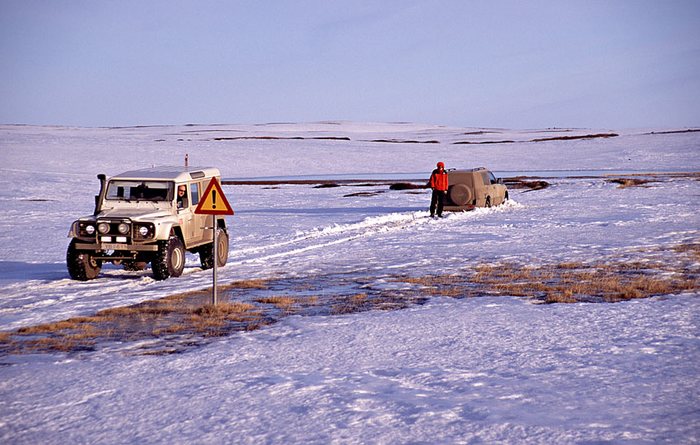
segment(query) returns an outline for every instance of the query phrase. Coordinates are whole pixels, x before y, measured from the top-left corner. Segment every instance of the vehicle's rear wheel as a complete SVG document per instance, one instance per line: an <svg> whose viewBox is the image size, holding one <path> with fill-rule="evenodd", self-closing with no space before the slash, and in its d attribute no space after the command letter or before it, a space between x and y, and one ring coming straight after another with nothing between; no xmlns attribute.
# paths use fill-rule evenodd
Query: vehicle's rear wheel
<svg viewBox="0 0 700 445"><path fill-rule="evenodd" d="M67 267L70 277L75 280L86 281L96 278L100 273L102 262L101 260L96 260L90 252L77 250L75 246L77 240L73 239L67 249L66 260Z"/></svg>
<svg viewBox="0 0 700 445"><path fill-rule="evenodd" d="M183 245L179 238L172 236L166 241L160 241L158 244L158 250L152 262L153 277L157 280L164 280L170 277L179 277L182 273L184 269L185 259L185 250Z"/></svg>
<svg viewBox="0 0 700 445"><path fill-rule="evenodd" d="M217 253L218 259L217 266L221 267L225 265L228 259L229 241L228 235L225 229L217 229ZM213 244L211 243L200 248L199 252L201 267L205 270L210 269L214 266L213 248Z"/></svg>

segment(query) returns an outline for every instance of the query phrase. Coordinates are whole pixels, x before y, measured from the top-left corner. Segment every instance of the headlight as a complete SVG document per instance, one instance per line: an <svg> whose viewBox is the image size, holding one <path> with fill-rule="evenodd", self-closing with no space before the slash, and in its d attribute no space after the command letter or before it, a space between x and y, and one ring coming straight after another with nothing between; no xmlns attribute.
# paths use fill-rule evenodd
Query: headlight
<svg viewBox="0 0 700 445"><path fill-rule="evenodd" d="M119 233L124 235L128 234L130 229L128 224L124 223L120 223L118 226L118 231Z"/></svg>
<svg viewBox="0 0 700 445"><path fill-rule="evenodd" d="M134 230L134 238L138 240L147 240L153 238L155 235L155 226L151 223L135 223L133 230Z"/></svg>
<svg viewBox="0 0 700 445"><path fill-rule="evenodd" d="M87 225L84 227L85 233L87 233L89 235L93 235L95 232L95 227L92 225Z"/></svg>
<svg viewBox="0 0 700 445"><path fill-rule="evenodd" d="M103 222L98 224L97 228L100 234L105 234L109 233L110 227L108 223Z"/></svg>

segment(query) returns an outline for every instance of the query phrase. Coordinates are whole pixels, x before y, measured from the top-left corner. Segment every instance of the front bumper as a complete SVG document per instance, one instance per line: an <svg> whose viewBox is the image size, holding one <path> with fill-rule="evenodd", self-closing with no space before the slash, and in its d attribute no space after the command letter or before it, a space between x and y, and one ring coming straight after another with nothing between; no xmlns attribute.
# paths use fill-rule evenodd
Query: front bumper
<svg viewBox="0 0 700 445"><path fill-rule="evenodd" d="M109 243L83 243L79 242L75 244L75 248L79 250L89 250L97 252L104 251L114 251L137 252L154 252L158 250L157 244L131 244Z"/></svg>

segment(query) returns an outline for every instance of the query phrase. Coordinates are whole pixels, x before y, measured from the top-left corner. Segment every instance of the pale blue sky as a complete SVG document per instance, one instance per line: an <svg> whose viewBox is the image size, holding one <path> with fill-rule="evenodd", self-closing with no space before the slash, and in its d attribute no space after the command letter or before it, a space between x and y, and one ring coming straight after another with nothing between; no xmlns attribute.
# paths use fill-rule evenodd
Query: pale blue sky
<svg viewBox="0 0 700 445"><path fill-rule="evenodd" d="M0 123L53 124L87 126L147 125L153 124L303 122L323 120L404 121L450 125L525 128L564 126L610 128L700 126L700 0L464 1L307 1L63 0L0 0Z"/></svg>

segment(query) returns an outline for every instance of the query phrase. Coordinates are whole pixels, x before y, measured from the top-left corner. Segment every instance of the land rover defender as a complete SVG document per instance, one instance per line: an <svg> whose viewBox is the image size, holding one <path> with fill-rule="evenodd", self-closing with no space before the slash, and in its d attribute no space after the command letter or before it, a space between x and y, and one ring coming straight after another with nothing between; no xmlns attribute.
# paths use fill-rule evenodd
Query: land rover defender
<svg viewBox="0 0 700 445"><path fill-rule="evenodd" d="M460 169L448 170L448 181L449 185L444 205L444 211L462 211L471 210L477 207L489 207L501 204L509 199L507 187L486 168L481 167L472 169Z"/></svg>
<svg viewBox="0 0 700 445"><path fill-rule="evenodd" d="M180 276L184 268L186 251L198 253L203 270L214 266L213 227L217 229L217 265L224 266L228 258L229 240L224 216L199 215L193 212L212 178L221 179L218 168L176 167L153 167L119 174L108 179L104 174L98 175L100 190L95 199L95 207L93 215L80 218L72 224L69 234L71 240L66 254L67 269L72 279L84 281L94 279L99 275L103 262L121 265L127 270L143 270L150 262L154 279L159 280Z"/></svg>

